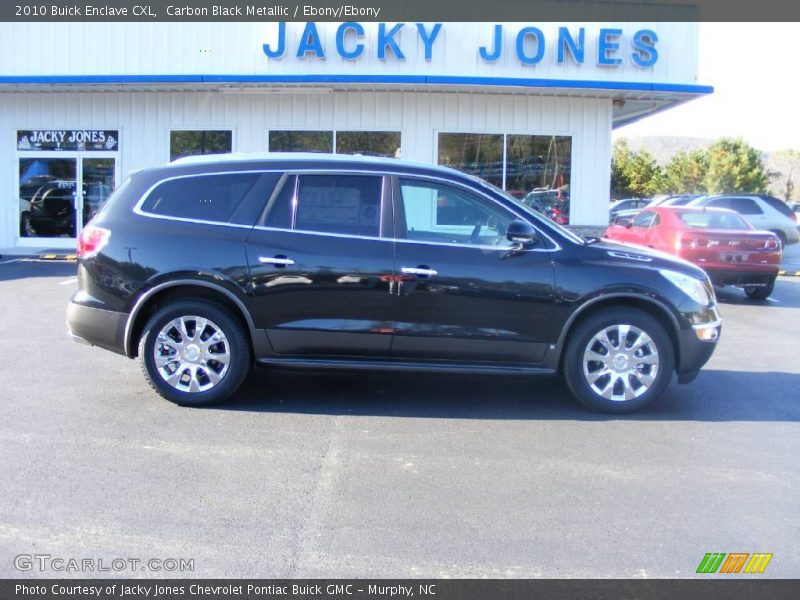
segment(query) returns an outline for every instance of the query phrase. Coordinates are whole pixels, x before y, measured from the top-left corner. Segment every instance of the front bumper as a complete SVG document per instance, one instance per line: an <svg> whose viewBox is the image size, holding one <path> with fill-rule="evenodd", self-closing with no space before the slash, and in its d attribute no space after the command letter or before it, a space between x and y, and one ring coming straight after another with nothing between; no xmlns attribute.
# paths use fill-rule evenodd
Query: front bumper
<svg viewBox="0 0 800 600"><path fill-rule="evenodd" d="M715 305L711 306L704 313L704 318L701 322L693 323L689 329L683 329L678 332L678 364L676 369L680 383L687 383L692 380L711 357L721 334L722 320Z"/></svg>
<svg viewBox="0 0 800 600"><path fill-rule="evenodd" d="M67 313L67 324L70 334L75 341L104 348L119 354L125 355L125 332L129 316L128 314L110 311L84 305L71 301L68 306Z"/></svg>

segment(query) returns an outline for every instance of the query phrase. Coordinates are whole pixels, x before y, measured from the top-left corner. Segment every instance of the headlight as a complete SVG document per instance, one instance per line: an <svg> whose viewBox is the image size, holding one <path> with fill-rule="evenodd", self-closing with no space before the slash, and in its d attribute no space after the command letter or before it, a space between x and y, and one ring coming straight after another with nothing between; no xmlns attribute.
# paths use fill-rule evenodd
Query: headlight
<svg viewBox="0 0 800 600"><path fill-rule="evenodd" d="M659 273L694 301L703 306L708 306L711 300L705 287L704 282L691 276L679 272L668 270L659 270Z"/></svg>

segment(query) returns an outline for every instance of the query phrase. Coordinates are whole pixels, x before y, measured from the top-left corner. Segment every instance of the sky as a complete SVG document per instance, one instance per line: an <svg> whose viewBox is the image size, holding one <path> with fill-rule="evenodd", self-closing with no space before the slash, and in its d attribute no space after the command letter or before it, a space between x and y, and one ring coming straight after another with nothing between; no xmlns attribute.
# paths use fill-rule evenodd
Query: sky
<svg viewBox="0 0 800 600"><path fill-rule="evenodd" d="M664 135L715 138L722 136L741 137L761 151L791 149L800 150L800 49L800 23L700 23L698 84L714 86L713 94L689 102L614 131L614 139Z"/></svg>

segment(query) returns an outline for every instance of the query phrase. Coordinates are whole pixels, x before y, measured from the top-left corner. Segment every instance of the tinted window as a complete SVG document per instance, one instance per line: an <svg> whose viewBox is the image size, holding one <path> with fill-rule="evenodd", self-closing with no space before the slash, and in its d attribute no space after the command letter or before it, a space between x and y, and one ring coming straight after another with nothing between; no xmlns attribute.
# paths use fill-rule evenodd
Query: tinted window
<svg viewBox="0 0 800 600"><path fill-rule="evenodd" d="M510 246L511 242L506 239L506 233L509 225L515 216L493 202L461 189L429 182L414 180L401 180L400 185L405 221L406 237L411 240L478 245Z"/></svg>
<svg viewBox="0 0 800 600"><path fill-rule="evenodd" d="M249 173L245 174L225 174L205 176L184 177L163 182L152 191L141 207L143 211L159 215L218 222L229 222L234 213L259 178L259 174Z"/></svg>
<svg viewBox="0 0 800 600"><path fill-rule="evenodd" d="M741 214L748 215L763 214L762 209L757 205L755 201L749 198L732 198L730 201L730 205L732 209Z"/></svg>
<svg viewBox="0 0 800 600"><path fill-rule="evenodd" d="M640 227L649 227L652 223L656 215L656 213L649 211L643 211L638 214L634 219L631 226Z"/></svg>
<svg viewBox="0 0 800 600"><path fill-rule="evenodd" d="M709 201L705 206L720 208L731 208L730 198L719 198Z"/></svg>
<svg viewBox="0 0 800 600"><path fill-rule="evenodd" d="M380 236L381 198L382 177L343 175L301 175L299 179L295 220L295 229L309 231L368 236Z"/></svg>

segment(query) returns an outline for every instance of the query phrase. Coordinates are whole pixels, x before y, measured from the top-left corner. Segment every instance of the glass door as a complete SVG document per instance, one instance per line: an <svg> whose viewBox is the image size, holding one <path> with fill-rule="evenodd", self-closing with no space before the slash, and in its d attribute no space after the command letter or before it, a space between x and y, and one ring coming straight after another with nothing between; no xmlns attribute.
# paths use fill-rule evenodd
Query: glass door
<svg viewBox="0 0 800 600"><path fill-rule="evenodd" d="M80 217L78 221L81 227L85 226L103 205L115 187L115 158L82 158L81 172L82 200L79 207Z"/></svg>
<svg viewBox="0 0 800 600"><path fill-rule="evenodd" d="M58 158L34 157L36 158L19 158L19 220L20 236L27 238L74 238L76 234L76 201L78 186L77 158Z"/></svg>
<svg viewBox="0 0 800 600"><path fill-rule="evenodd" d="M116 158L76 157L42 157L19 158L19 233L21 238L74 239L80 230L96 213L115 187Z"/></svg>

